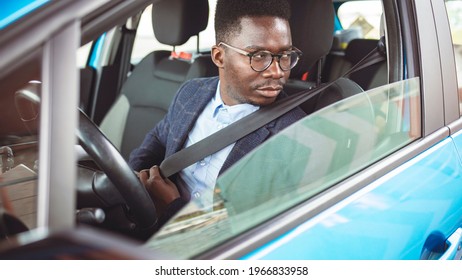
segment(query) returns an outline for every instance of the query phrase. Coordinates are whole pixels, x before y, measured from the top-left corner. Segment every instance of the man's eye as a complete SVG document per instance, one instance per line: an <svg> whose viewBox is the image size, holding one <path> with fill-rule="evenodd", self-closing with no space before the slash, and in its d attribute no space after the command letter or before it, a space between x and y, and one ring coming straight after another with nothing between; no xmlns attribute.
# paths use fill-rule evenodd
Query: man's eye
<svg viewBox="0 0 462 280"><path fill-rule="evenodd" d="M254 59L262 60L268 57L269 56L271 56L268 53L264 52L258 52L260 53L255 53L253 56Z"/></svg>

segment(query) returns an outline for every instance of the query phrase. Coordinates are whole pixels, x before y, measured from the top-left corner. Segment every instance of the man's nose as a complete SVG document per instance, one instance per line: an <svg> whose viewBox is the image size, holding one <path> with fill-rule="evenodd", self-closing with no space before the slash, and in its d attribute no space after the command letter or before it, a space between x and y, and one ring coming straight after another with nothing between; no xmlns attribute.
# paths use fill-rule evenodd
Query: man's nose
<svg viewBox="0 0 462 280"><path fill-rule="evenodd" d="M279 63L279 59L277 57L273 57L272 63L271 64L265 72L268 72L273 78L277 79L282 78L285 74L283 70L281 68Z"/></svg>

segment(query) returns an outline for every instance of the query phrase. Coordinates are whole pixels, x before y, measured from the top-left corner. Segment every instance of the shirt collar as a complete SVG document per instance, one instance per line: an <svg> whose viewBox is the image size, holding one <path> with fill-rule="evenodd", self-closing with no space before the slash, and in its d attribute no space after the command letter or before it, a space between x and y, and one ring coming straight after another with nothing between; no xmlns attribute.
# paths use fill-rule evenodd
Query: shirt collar
<svg viewBox="0 0 462 280"><path fill-rule="evenodd" d="M253 112L259 109L259 106L257 106L250 104L246 103L244 104L240 104L232 106L225 105L221 97L220 90L220 82L219 80L217 87L215 95L213 99L212 100L213 115L211 116L215 118L221 107L222 108L227 108L228 110L232 110L238 113L238 111L244 111Z"/></svg>
<svg viewBox="0 0 462 280"><path fill-rule="evenodd" d="M215 117L221 107L224 107L225 105L222 100L220 92L220 82L219 80L217 87L215 95L212 100L212 109L213 107L212 113L212 117Z"/></svg>

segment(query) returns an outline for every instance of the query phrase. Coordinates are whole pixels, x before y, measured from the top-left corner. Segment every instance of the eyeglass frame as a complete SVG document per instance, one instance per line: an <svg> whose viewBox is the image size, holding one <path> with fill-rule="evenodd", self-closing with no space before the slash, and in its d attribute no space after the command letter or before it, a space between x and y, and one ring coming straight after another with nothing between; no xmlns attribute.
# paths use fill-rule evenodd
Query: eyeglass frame
<svg viewBox="0 0 462 280"><path fill-rule="evenodd" d="M249 57L249 64L252 69L253 70L257 72L262 72L268 69L272 64L274 60L274 58L277 58L278 65L281 70L284 71L289 71L295 67L303 54L300 50L295 47L292 46L290 50L287 50L293 52L294 52L298 54L296 62L294 63L292 67L286 70L281 67L280 59L284 55L280 53L278 54L273 54L272 52L265 50L258 50L250 52L243 49L242 49L235 47L223 42L218 42L217 46L223 45L237 52L238 53L243 55ZM271 61L264 69L260 70L256 70L252 65L252 59L255 54L260 52L264 52L270 54L272 58Z"/></svg>

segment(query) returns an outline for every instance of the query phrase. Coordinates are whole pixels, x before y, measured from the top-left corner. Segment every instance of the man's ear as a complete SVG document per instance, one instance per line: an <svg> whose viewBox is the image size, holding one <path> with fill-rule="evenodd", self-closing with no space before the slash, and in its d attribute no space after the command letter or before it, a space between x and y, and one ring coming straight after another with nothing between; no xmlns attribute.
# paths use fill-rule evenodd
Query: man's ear
<svg viewBox="0 0 462 280"><path fill-rule="evenodd" d="M223 66L224 50L221 48L215 45L214 47L213 45L211 52L211 56L212 60L217 67L219 68L223 68Z"/></svg>

